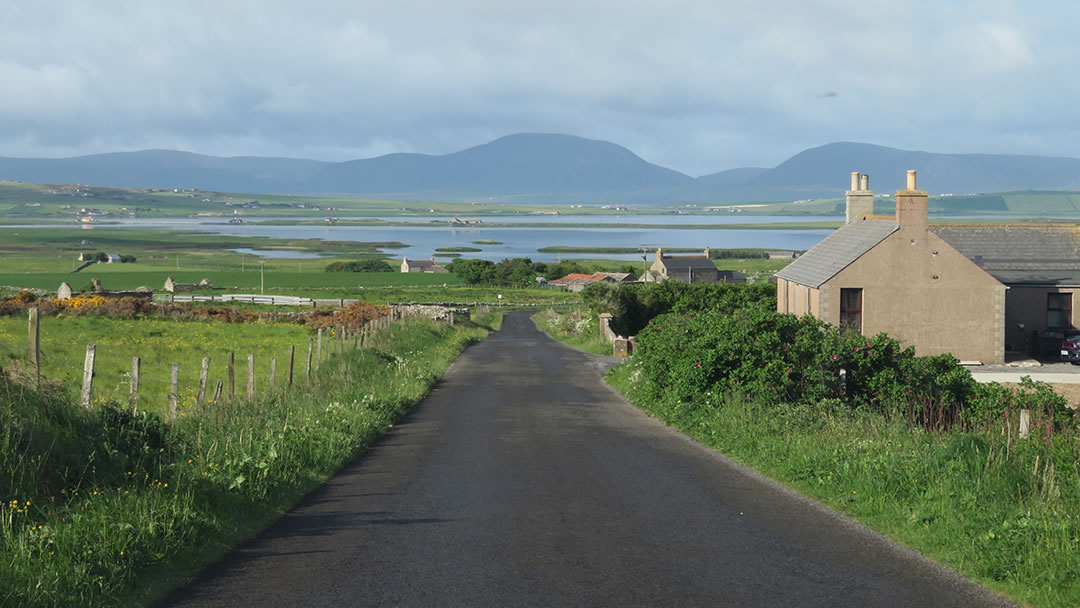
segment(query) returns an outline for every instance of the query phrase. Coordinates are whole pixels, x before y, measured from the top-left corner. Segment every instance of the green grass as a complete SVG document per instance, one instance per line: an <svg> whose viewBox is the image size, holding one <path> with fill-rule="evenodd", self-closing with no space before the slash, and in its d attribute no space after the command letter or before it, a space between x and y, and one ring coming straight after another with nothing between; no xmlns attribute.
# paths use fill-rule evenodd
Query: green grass
<svg viewBox="0 0 1080 608"><path fill-rule="evenodd" d="M296 347L295 370L303 375L308 339L312 334L303 326L285 323L218 323L210 321L176 321L161 319L115 319L96 317L43 317L40 322L42 376L70 387L81 387L86 344L96 344L93 404L113 400L126 402L129 392L133 356L141 357L139 409L164 415L167 411L171 381L171 363L179 363L179 393L180 415L193 414L202 358L210 356L209 394L218 380L223 380L227 389L226 371L229 352L234 354L236 392L243 394L246 389L248 354L254 354L257 387L269 383L270 358L277 358L276 383L280 386L286 379L290 345ZM26 318L0 318L0 367L25 359L27 336Z"/></svg>
<svg viewBox="0 0 1080 608"><path fill-rule="evenodd" d="M260 286L260 273L257 264L253 269L249 263L247 271L233 270L221 271L205 270L149 269L137 264L96 264L78 274L37 272L19 273L0 273L0 285L42 289L55 292L61 282L68 282L76 292L89 290L91 279L98 278L107 290L130 290L146 285L159 293L167 277L172 277L176 282L194 284L205 278L209 279L218 292L240 290L257 293ZM323 272L321 263L317 268L305 267L303 271L266 270L261 278L267 292L282 295L298 295L302 292L325 293L316 297L339 297L331 294L353 290L388 287L414 287L457 286L462 283L455 274L378 272Z"/></svg>
<svg viewBox="0 0 1080 608"><path fill-rule="evenodd" d="M716 449L970 577L1031 606L1080 606L1080 489L1080 442L1075 435L1042 435L1037 429L1030 440L1018 440L1016 426L1004 420L967 432L930 433L899 420L827 404L807 407L761 405L735 396L703 397L694 402L647 399L634 359L609 373L609 382L640 407L706 445Z"/></svg>
<svg viewBox="0 0 1080 608"><path fill-rule="evenodd" d="M554 339L583 351L603 355L612 355L613 351L612 345L601 332L598 321L595 317L591 316L589 312L578 309L561 313L549 309L532 315L531 319L540 331L544 332Z"/></svg>
<svg viewBox="0 0 1080 608"><path fill-rule="evenodd" d="M0 376L0 555L0 606L146 606L220 556L231 546L260 530L363 450L422 398L464 346L488 332L478 323L498 324L489 319L454 326L414 320L397 325L375 337L372 347L325 361L312 383L299 390L260 396L257 404L241 400L165 426L154 416L131 417L122 410L105 407L87 411L72 404L70 392L52 386L42 395Z"/></svg>

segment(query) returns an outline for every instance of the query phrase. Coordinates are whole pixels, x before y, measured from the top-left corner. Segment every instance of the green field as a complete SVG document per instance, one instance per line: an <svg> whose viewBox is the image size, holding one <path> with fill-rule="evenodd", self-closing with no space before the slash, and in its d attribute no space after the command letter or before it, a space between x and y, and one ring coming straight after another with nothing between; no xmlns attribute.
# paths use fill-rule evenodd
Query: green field
<svg viewBox="0 0 1080 608"><path fill-rule="evenodd" d="M247 355L254 354L258 389L264 388L269 379L270 359L277 358L277 384L281 386L287 370L290 345L297 348L297 369L302 377L310 332L302 325L279 323L229 323L151 319L128 320L84 317L44 317L40 325L42 376L75 391L81 386L87 344L96 344L96 353L93 403L99 404L109 400L126 402L128 398L133 356L142 358L139 409L165 414L167 409L172 363L179 363L181 415L189 414L194 406L202 357L211 358L209 393L218 380L226 381L227 354L234 353L236 386L239 393L246 391ZM0 368L26 359L27 319L0 317Z"/></svg>

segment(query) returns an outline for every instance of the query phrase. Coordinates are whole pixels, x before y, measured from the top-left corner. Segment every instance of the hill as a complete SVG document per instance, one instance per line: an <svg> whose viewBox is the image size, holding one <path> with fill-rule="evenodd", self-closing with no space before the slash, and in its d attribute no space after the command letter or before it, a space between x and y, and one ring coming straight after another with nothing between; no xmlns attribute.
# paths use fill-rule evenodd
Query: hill
<svg viewBox="0 0 1080 608"><path fill-rule="evenodd" d="M1080 189L1080 159L1015 155L945 154L903 150L864 143L838 142L802 151L774 168L736 168L695 178L649 162L614 143L558 134L517 134L446 155L402 153L337 163L287 158L247 157L222 158L183 152L152 150L56 159L0 158L0 179L52 184L79 184L136 188L195 188L214 191L359 196L399 200L512 202L516 203L707 203L777 201L842 197L852 170L870 174L872 190L885 194L902 188L906 169L919 170L919 185L933 194L961 194L1031 190L1067 191Z"/></svg>

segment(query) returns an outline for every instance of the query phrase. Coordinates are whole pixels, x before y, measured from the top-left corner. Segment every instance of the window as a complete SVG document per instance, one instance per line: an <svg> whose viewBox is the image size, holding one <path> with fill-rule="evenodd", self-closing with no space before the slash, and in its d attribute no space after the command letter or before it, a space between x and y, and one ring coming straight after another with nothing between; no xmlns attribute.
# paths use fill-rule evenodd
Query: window
<svg viewBox="0 0 1080 608"><path fill-rule="evenodd" d="M1047 296L1047 326L1050 328L1062 328L1071 326L1072 293L1049 293Z"/></svg>
<svg viewBox="0 0 1080 608"><path fill-rule="evenodd" d="M841 288L840 293L840 328L843 330L849 330L862 333L862 288Z"/></svg>

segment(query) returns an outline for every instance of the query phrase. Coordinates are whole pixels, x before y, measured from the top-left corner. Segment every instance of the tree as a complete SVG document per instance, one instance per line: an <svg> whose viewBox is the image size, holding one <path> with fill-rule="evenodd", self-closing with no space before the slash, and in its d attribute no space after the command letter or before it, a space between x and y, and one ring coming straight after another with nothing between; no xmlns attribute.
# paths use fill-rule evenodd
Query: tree
<svg viewBox="0 0 1080 608"><path fill-rule="evenodd" d="M474 285L489 284L493 283L496 277L496 271L495 264L489 260L471 259L457 259L453 266L453 271L466 285Z"/></svg>

